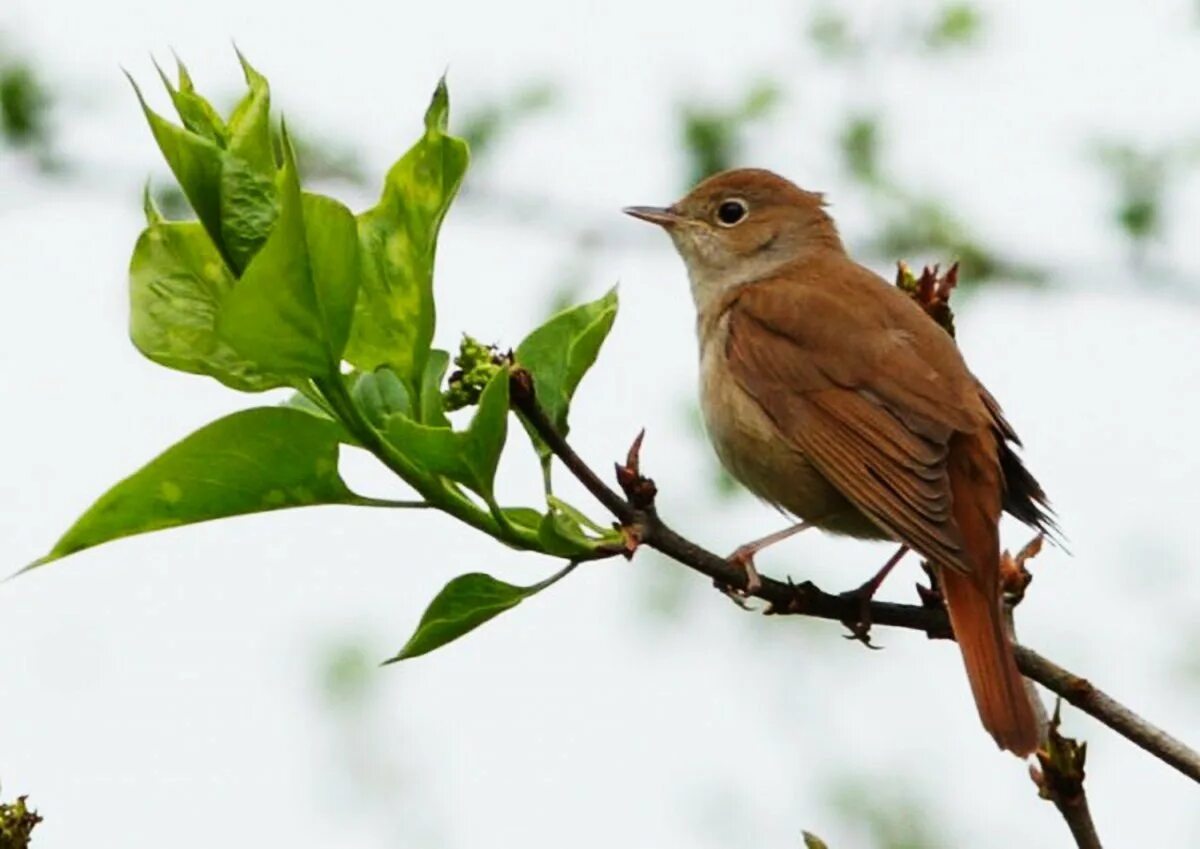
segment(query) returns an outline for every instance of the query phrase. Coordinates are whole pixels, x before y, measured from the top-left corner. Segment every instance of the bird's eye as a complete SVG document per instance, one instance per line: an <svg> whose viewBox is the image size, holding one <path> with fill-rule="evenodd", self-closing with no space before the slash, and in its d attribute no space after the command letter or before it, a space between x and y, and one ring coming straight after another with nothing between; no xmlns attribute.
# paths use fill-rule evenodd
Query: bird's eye
<svg viewBox="0 0 1200 849"><path fill-rule="evenodd" d="M742 221L745 217L748 211L745 202L740 199L731 199L723 202L719 205L716 214L717 222L722 226L731 227Z"/></svg>

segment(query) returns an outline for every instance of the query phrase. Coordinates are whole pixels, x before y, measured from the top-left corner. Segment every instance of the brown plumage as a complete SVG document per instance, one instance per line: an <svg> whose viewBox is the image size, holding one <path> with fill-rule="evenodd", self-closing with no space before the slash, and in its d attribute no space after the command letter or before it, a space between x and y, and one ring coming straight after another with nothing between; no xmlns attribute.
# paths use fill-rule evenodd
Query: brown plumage
<svg viewBox="0 0 1200 849"><path fill-rule="evenodd" d="M1002 509L1045 531L1052 526L1041 489L1009 445L1018 441L994 399L970 372L953 340L908 296L847 256L821 199L766 171L745 170L716 175L668 209L633 208L630 213L665 226L687 264L697 310L701 355L701 401L711 440L728 470L756 494L824 530L864 538L891 539L910 546L935 565L982 722L1001 747L1025 756L1037 746L1039 732L1004 626L1000 585L998 523Z"/></svg>

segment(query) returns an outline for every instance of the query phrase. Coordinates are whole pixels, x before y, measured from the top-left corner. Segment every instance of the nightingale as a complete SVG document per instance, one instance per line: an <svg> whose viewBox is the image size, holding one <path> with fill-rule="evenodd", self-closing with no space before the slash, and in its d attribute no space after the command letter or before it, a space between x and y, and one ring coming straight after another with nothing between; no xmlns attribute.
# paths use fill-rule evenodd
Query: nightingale
<svg viewBox="0 0 1200 849"><path fill-rule="evenodd" d="M707 433L723 466L755 495L802 520L794 526L740 547L731 557L747 569L747 585L754 585L753 557L758 550L809 527L862 539L892 540L901 546L876 577L859 589L865 602L892 566L910 549L920 554L934 569L982 723L1000 747L1023 757L1036 750L1041 732L1017 665L1002 606L998 523L1004 510L1042 532L1054 528L1046 496L1012 447L1021 443L993 397L971 373L953 339L909 296L848 256L822 198L765 169L739 169L715 174L670 207L628 207L625 213L663 227L686 265L695 307L700 361L700 400Z"/></svg>

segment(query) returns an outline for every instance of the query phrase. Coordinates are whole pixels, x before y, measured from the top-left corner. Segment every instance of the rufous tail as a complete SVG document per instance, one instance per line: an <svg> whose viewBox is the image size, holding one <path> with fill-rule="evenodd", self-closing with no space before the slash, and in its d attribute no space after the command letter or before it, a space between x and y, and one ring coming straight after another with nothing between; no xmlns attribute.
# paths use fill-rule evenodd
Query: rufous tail
<svg viewBox="0 0 1200 849"><path fill-rule="evenodd" d="M954 503L953 510L972 568L970 573L946 567L939 569L940 583L952 628L962 653L964 664L982 723L1001 748L1023 757L1032 753L1039 745L1039 725L1015 659L1013 647L1004 624L1000 582L1000 557L998 527L1002 483L992 477L999 470L987 461L986 439L967 437L951 445L948 469Z"/></svg>

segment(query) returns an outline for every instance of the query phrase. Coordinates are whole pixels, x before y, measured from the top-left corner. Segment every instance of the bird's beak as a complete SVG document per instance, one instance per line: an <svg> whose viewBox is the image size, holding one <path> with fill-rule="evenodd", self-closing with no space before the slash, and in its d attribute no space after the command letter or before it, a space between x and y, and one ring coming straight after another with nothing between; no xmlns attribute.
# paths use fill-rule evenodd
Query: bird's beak
<svg viewBox="0 0 1200 849"><path fill-rule="evenodd" d="M631 206L623 209L624 213L636 218L668 228L675 226L683 221L683 217L678 214L670 208L647 206Z"/></svg>

